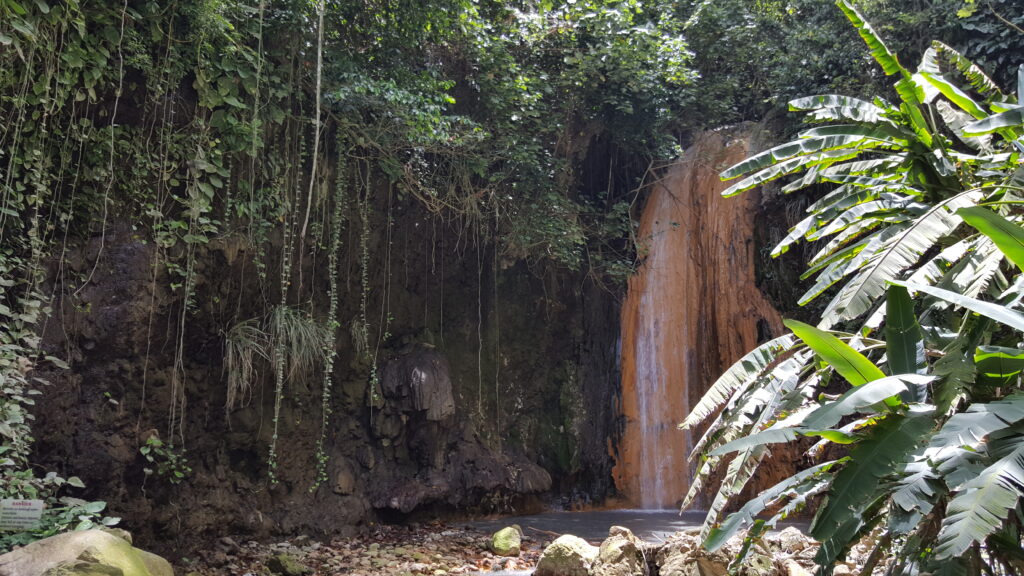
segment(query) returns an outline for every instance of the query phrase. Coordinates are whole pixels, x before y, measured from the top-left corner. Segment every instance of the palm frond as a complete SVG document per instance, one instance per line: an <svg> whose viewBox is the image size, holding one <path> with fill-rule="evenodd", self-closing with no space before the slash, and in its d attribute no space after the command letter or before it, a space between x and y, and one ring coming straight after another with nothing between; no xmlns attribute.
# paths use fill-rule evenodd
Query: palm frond
<svg viewBox="0 0 1024 576"><path fill-rule="evenodd" d="M748 502L736 512L732 514L719 526L712 529L704 544L705 548L712 552L718 549L735 534L739 531L753 524L754 518L762 512L765 508L786 497L806 498L813 489L821 490L821 476L828 474L837 461L830 461L813 466L790 477L769 488Z"/></svg>
<svg viewBox="0 0 1024 576"><path fill-rule="evenodd" d="M921 438L934 424L934 410L926 407L913 407L905 414L889 414L880 422L870 428L865 439L858 443L851 452L850 461L836 476L825 502L819 509L810 528L810 534L820 542L833 538L852 516L860 514L868 504L882 493L879 489L883 479L895 475L905 461L907 456L916 449Z"/></svg>
<svg viewBox="0 0 1024 576"><path fill-rule="evenodd" d="M855 277L847 282L822 313L821 326L828 327L840 321L852 319L866 312L885 291L889 282L895 279L920 258L923 253L941 238L952 233L962 220L954 213L960 208L975 204L980 197L980 192L966 191L937 204L921 217L907 224L905 228L886 242Z"/></svg>
<svg viewBox="0 0 1024 576"><path fill-rule="evenodd" d="M794 335L787 334L762 344L733 364L708 390L701 399L691 410L679 427L685 429L691 428L703 421L726 403L735 391L749 384L763 375L764 370L776 360L781 353L791 350L797 341Z"/></svg>
<svg viewBox="0 0 1024 576"><path fill-rule="evenodd" d="M1017 448L985 469L977 476L963 485L948 505L947 514L939 534L935 557L942 559L961 556L973 543L981 542L1001 528L1011 510L1015 509L1024 495L1024 438L1018 444Z"/></svg>

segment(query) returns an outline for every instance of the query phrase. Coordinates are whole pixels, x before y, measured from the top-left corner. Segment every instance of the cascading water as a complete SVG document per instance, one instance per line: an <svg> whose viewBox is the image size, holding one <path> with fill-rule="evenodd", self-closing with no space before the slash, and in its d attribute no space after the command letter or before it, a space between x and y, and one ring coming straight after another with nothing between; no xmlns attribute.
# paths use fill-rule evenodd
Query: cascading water
<svg viewBox="0 0 1024 576"><path fill-rule="evenodd" d="M724 370L758 343L759 336L781 332L780 317L756 287L754 265L754 220L758 196L754 192L725 200L719 193L726 187L717 176L721 170L747 156L749 134L732 131L711 131L699 136L681 161L653 189L642 214L638 238L643 264L630 282L622 313L622 413L626 423L613 474L617 486L630 505L650 509L674 508L688 488L690 473L686 460L690 445L689 435L676 428L691 406Z"/></svg>

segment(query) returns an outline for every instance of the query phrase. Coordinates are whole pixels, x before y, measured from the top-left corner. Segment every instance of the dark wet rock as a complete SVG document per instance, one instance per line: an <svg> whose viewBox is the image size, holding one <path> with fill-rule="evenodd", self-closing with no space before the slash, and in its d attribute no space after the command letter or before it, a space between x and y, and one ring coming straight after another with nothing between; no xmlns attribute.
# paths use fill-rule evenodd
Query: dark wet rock
<svg viewBox="0 0 1024 576"><path fill-rule="evenodd" d="M444 504L455 508L472 504L479 494L525 495L543 493L551 488L551 476L541 467L525 459L493 451L478 442L458 441L445 459L441 468L413 476L398 468L377 467L367 489L370 501L374 508L395 510L406 513L430 504Z"/></svg>
<svg viewBox="0 0 1024 576"><path fill-rule="evenodd" d="M402 411L424 411L428 421L442 421L455 414L455 408L449 366L445 357L432 348L420 347L388 362L384 367L381 380L381 384L385 397L392 402L397 402Z"/></svg>
<svg viewBox="0 0 1024 576"><path fill-rule="evenodd" d="M229 555L237 554L241 548L239 544L231 537L226 536L218 539L217 548Z"/></svg>

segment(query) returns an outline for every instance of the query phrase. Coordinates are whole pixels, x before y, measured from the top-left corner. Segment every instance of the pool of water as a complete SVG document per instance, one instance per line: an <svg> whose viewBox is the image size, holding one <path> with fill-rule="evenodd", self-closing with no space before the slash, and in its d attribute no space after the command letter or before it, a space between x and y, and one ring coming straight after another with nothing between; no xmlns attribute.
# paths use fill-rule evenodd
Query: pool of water
<svg viewBox="0 0 1024 576"><path fill-rule="evenodd" d="M706 515L702 512L687 512L681 515L677 510L602 510L581 512L550 512L534 515L506 517L468 522L467 527L483 532L490 533L509 525L518 524L529 538L542 541L551 540L562 534L572 534L594 543L598 543L606 538L611 526L623 526L630 529L638 537L650 542L660 542L677 531L700 527Z"/></svg>

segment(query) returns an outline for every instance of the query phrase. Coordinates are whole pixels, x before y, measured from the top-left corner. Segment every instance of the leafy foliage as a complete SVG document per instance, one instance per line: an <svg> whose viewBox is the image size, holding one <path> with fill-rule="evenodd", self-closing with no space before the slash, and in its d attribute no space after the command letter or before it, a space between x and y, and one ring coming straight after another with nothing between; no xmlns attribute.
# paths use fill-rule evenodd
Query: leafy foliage
<svg viewBox="0 0 1024 576"><path fill-rule="evenodd" d="M389 336L390 313L370 313L378 295L370 292L376 231L393 227L392 212L420 211L457 231L460 239L492 246L498 260L580 270L601 281L621 281L632 268L630 206L650 167L675 155L670 125L692 97L693 74L681 22L666 4L637 0L519 3L461 0L403 0L385 3L289 0L207 0L107 2L99 0L0 0L0 374L1 496L54 496L59 485L29 468L35 367L63 364L40 351L37 333L52 297L74 306L99 269L112 223L132 223L134 237L152 246L154 282L167 283L175 297L165 305L174 357L165 422L166 447L145 446L143 457L173 480L188 467L170 447L184 445L189 375L185 343L202 301L203 278L196 266L213 242L237 242L255 270L262 301L236 305L233 317L223 318L227 411L247 401L254 387L273 381L275 413L267 467L274 481L278 424L286 381L321 376L322 427L314 488L324 480L337 330L341 328L338 262L343 226L352 225L359 279L360 315L350 326L369 385L368 409L379 403L376 358ZM67 247L93 237L99 249L83 273L63 264ZM316 301L323 278L303 278L303 265L327 252L328 303ZM43 270L55 261L54 295L42 294ZM376 191L388 190L386 222L377 211L386 203Z"/></svg>
<svg viewBox="0 0 1024 576"><path fill-rule="evenodd" d="M889 555L887 574L1013 572L1017 569L1024 487L1020 442L1023 419L1021 384L1021 258L1020 165L1024 144L1018 95L1004 93L970 61L944 44L932 43L916 73L909 72L854 7L842 0L838 3L886 74L896 78L897 103L829 95L794 99L791 108L808 112L808 122L841 122L803 131L796 140L752 157L723 172L724 179L746 176L725 193L737 193L778 177L795 176L783 189L792 192L820 182L834 186L774 251L780 255L799 239L827 242L808 267L819 278L804 302L836 284L836 292L816 327L789 320L786 324L807 349L763 346L754 352L766 356L757 365L741 360L716 384L682 426L690 427L726 405L697 447L703 455L698 481L729 452L748 464L742 477L722 484L719 499L737 495L763 457L747 459L744 452L804 437L819 437L812 458L832 443L831 458L846 449L847 455L785 480L719 524L723 504L711 507L705 527L708 547L715 548L744 527L750 540L804 505L811 494L826 494L814 515L810 534L821 542L816 560L823 575L859 540ZM771 384L780 378L790 383L783 389ZM852 333L835 331L837 324L851 328ZM782 504L769 514L769 503Z"/></svg>

